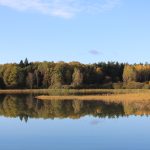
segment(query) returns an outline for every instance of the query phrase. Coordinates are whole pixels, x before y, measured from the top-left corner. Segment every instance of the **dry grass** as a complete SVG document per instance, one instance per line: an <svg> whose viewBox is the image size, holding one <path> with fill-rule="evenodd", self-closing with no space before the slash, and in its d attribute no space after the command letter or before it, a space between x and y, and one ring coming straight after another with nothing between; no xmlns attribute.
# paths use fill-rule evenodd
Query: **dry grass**
<svg viewBox="0 0 150 150"><path fill-rule="evenodd" d="M81 96L72 96L74 95L67 96L38 96L35 98L42 100L95 100L99 101L97 100L108 101L119 101L119 102L128 100L129 101L139 101L150 100L150 93L131 93L127 94L119 94L103 95L97 95Z"/></svg>

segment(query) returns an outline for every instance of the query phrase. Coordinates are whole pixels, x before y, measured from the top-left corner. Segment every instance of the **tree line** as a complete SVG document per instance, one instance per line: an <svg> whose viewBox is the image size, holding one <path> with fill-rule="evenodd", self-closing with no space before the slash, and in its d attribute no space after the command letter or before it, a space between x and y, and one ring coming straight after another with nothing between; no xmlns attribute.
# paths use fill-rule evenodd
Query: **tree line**
<svg viewBox="0 0 150 150"><path fill-rule="evenodd" d="M26 59L19 62L21 63L16 63L6 64L0 65L0 89L27 89L62 88L125 88L129 84L133 84L142 86L149 85L150 75L150 64L137 64L131 65L123 63L113 62L106 62L108 63L103 62L91 64L83 64L79 62L72 62L68 63L64 62L46 62L48 61L40 62L30 62Z"/></svg>

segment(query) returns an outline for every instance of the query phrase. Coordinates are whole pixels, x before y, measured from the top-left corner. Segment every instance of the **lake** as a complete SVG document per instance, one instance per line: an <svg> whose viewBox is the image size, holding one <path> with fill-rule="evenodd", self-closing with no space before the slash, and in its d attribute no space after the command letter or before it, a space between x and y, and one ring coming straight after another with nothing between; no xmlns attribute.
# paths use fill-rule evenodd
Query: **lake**
<svg viewBox="0 0 150 150"><path fill-rule="evenodd" d="M150 101L132 101L118 102L92 101L64 100L66 101L54 100L39 100L35 99L33 95L22 95L0 95L0 146L2 150L25 150L29 149L44 150L84 150L82 149L91 150L111 150L149 150L150 145L149 141L150 133L150 120L149 116L150 112Z"/></svg>

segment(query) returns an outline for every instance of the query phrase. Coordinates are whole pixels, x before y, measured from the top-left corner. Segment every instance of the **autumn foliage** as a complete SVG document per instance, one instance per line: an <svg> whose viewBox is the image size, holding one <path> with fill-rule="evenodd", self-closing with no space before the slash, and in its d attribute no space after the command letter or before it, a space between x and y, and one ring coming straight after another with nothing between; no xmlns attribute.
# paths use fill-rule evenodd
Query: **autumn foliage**
<svg viewBox="0 0 150 150"><path fill-rule="evenodd" d="M0 65L0 89L32 89L63 88L131 88L129 87L138 88L149 88L150 72L150 64L138 64L132 65L115 62L110 62L106 63L102 62L93 64L84 64L77 62L69 62L71 63L60 62L54 63L56 62L29 62L26 58L25 61L21 60L20 63L6 64Z"/></svg>

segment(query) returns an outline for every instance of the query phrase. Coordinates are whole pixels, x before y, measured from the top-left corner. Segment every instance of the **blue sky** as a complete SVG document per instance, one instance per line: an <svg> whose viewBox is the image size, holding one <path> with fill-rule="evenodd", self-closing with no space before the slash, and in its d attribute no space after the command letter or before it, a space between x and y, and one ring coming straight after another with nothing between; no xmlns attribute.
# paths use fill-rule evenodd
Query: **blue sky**
<svg viewBox="0 0 150 150"><path fill-rule="evenodd" d="M150 4L149 0L140 1L142 0L74 0L0 0L0 63L13 62L18 62L22 59L28 58L31 61L67 61L65 62L74 61L79 61L83 63L90 63L102 61L114 61L134 63L137 62L150 62L149 58L150 52L150 12L149 8Z"/></svg>

